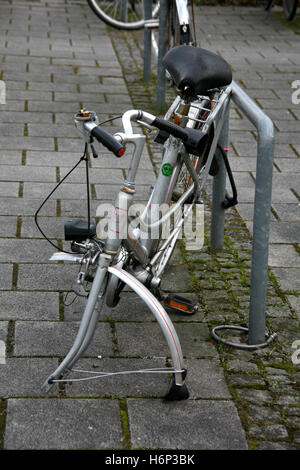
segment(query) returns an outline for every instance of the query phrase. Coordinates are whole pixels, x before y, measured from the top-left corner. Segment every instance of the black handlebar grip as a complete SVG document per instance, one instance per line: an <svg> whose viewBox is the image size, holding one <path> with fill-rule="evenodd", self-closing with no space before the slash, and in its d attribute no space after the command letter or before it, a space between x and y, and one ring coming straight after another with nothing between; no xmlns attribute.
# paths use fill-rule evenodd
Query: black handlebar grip
<svg viewBox="0 0 300 470"><path fill-rule="evenodd" d="M125 150L124 148L115 137L110 134L99 127L95 126L91 131L91 135L94 137L108 149L114 153L117 157L121 157L124 154Z"/></svg>
<svg viewBox="0 0 300 470"><path fill-rule="evenodd" d="M156 117L154 121L151 124L155 127L161 130L165 131L170 134L177 138L181 139L183 142L187 141L189 136L185 129L173 123L161 118Z"/></svg>

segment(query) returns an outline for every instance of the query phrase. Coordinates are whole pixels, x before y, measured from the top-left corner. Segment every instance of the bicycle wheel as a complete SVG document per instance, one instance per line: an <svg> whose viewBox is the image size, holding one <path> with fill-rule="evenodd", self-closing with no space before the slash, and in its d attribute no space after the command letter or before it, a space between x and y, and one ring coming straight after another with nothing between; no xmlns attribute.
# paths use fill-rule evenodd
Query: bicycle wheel
<svg viewBox="0 0 300 470"><path fill-rule="evenodd" d="M107 24L117 29L126 30L138 30L144 28L144 0L87 0L89 5L95 14L103 21ZM152 17L154 18L157 16L159 9L159 1L153 1Z"/></svg>
<svg viewBox="0 0 300 470"><path fill-rule="evenodd" d="M285 18L289 21L291 21L294 17L295 16L298 5L298 0L283 0L283 7Z"/></svg>

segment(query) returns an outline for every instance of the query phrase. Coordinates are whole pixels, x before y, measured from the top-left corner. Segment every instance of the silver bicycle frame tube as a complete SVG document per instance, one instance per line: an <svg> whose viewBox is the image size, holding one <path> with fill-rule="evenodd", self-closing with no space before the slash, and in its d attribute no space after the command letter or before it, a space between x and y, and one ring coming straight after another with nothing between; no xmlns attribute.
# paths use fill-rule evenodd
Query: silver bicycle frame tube
<svg viewBox="0 0 300 470"><path fill-rule="evenodd" d="M189 23L189 14L187 4L187 0L176 0L176 5L178 16L180 26L181 25L188 25Z"/></svg>
<svg viewBox="0 0 300 470"><path fill-rule="evenodd" d="M169 176L164 176L161 171L158 176L153 190L146 208L142 215L138 220L142 232L149 233L151 230L160 229L165 222L178 210L195 190L195 175L192 174L193 181L187 190L165 215L161 217L151 211L150 206L158 207L163 204L169 202L168 198L174 184L174 173ZM133 133L131 121L134 120L143 124L149 125L153 120L153 116L148 113L135 110L131 110L124 113L122 120L125 134L118 134L121 140L131 142L135 144L135 139L138 144L130 165L130 185L134 186L134 181L141 155L143 142L139 140L142 136ZM198 193L202 190L206 181L222 127L225 113L228 105L232 87L228 86L221 95L219 102L209 117L204 127L206 131L218 116L218 122L210 149L205 167L202 173L202 181L197 190ZM147 256L151 256L152 250L156 240L149 238L138 240L133 240L128 236L126 243L134 253L141 263L145 264L147 260ZM168 163L176 167L179 152L183 150L183 145L180 139L170 136L165 143L164 155L162 165ZM114 250L108 249L109 253L116 253L121 241L117 244L108 237L106 244L106 248L114 246ZM177 225L168 239L178 237L180 225ZM119 198L124 198L120 191ZM151 220L151 224L147 222Z"/></svg>
<svg viewBox="0 0 300 470"><path fill-rule="evenodd" d="M231 91L231 87L229 85L224 92L216 109L212 112L208 122L205 126L207 131L212 122L218 117L218 122L210 149L205 168L202 174L203 180L199 187L200 192L203 189L210 167L223 123L224 117L229 101ZM172 175L169 177L165 177L160 173L157 179L151 198L151 205L155 203L159 205L168 202L167 199L169 188L173 181ZM183 194L179 200L164 217L150 224L145 223L145 217L141 217L139 221L141 224L141 230L147 231L160 226L175 212L194 191L195 184L192 182L187 191ZM181 144L180 140L171 136L168 140L163 161L163 165L166 162L175 164L177 159Z"/></svg>

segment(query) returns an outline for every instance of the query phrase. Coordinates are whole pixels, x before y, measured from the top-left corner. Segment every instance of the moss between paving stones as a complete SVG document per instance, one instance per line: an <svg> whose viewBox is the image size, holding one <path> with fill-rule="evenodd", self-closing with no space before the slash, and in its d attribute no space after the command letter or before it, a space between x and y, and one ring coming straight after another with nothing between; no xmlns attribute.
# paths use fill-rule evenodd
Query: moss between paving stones
<svg viewBox="0 0 300 470"><path fill-rule="evenodd" d="M276 331L280 334L278 339L266 348L252 352L237 349L221 344L217 345L220 362L223 367L227 383L236 405L247 436L250 449L265 449L269 448L300 449L296 420L292 418L299 403L299 378L296 374L297 369L291 362L291 344L290 337L291 331L298 331L294 315L284 295L280 290L274 275L270 272L267 302L267 306L285 307L285 319L267 316L267 328L269 332ZM251 255L251 236L236 210L232 208L226 212L224 248L221 252L212 252L209 247L209 232L205 237L206 242L202 251L195 253L187 252L183 243L180 243L182 255L204 313L204 319L209 329L217 325L226 323L247 326L249 307ZM127 33L107 29L110 36L122 69L134 107L144 109L150 112L155 112L156 84L154 76L148 84L142 81L143 54L141 48L143 41L143 32ZM160 157L160 146L148 140L148 147L155 171L159 169ZM283 382L274 371L274 366L288 373L289 380ZM170 103L174 93L173 88L166 88L166 103ZM211 188L208 187L204 202L209 209ZM209 228L210 211L206 210L205 226ZM253 405L257 408L253 414ZM232 366L238 364L237 370ZM268 314L273 313L271 308Z"/></svg>

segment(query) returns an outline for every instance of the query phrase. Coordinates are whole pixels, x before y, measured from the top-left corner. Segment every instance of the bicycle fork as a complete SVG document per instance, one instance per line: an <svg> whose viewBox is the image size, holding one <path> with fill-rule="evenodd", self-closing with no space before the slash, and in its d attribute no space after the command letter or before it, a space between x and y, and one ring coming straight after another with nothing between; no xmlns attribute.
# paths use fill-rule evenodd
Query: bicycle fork
<svg viewBox="0 0 300 470"><path fill-rule="evenodd" d="M86 306L76 338L69 352L58 367L47 379L42 386L43 390L48 391L55 382L59 381L67 374L71 372L71 368L87 348L91 341L96 328L101 309L97 309L96 305L99 300L102 304L105 293L108 273L114 275L129 286L146 304L158 322L161 328L169 348L173 364L173 373L169 388L165 396L165 400L178 400L188 398L189 394L187 387L185 383L186 371L183 364L183 357L180 342L175 329L168 315L160 303L146 287L133 276L119 267L111 266L111 255L106 253L102 253L99 258L99 262L96 271L95 277L88 297Z"/></svg>

